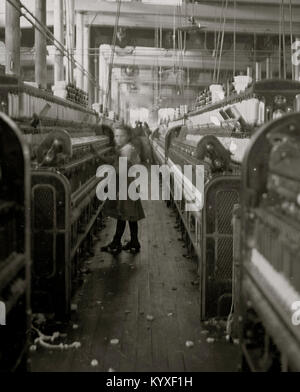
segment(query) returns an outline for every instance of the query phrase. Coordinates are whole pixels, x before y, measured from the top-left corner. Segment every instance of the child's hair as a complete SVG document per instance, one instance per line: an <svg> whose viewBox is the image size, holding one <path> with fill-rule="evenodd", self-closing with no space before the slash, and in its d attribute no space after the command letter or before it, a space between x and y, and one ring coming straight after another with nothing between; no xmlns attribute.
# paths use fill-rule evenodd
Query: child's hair
<svg viewBox="0 0 300 392"><path fill-rule="evenodd" d="M116 129L120 129L122 130L126 133L128 137L128 141L131 141L133 136L132 128L130 126L122 124L118 124L114 126L114 131L118 130Z"/></svg>

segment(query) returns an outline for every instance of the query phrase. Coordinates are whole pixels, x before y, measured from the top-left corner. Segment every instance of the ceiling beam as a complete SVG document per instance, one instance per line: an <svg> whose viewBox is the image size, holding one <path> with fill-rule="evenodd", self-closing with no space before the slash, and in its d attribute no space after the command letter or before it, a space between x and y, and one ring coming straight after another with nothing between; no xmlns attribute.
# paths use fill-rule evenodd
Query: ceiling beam
<svg viewBox="0 0 300 392"><path fill-rule="evenodd" d="M247 4L247 5L251 4L262 5L270 5L268 6L280 5L282 1L283 0L236 0L237 5L243 5ZM198 2L202 4L210 4L214 3L215 4L222 5L222 1L224 0L199 0ZM295 6L299 5L299 1L297 0L291 0L291 4ZM230 0L232 1L234 0Z"/></svg>
<svg viewBox="0 0 300 392"><path fill-rule="evenodd" d="M282 0L237 0L237 6L235 11L232 0L229 2L228 9L223 13L226 17L225 31L229 32L233 32L235 28L234 18L236 18L236 29L237 33L278 34L279 28L279 6ZM129 2L122 2L119 25L134 28L153 28L161 26L165 29L172 29L174 24L174 14L178 13L178 6L154 4L147 4L140 1L131 1ZM75 0L75 10L80 11L85 13L85 23L97 26L114 26L117 7L116 2L109 2L102 0ZM207 31L213 31L220 29L219 19L222 11L221 0L207 0L197 4L188 4L182 8L182 15L186 12L187 16L193 16L199 20L201 24L205 25ZM292 0L293 10L293 26L294 34L300 34L300 0ZM53 1L47 1L47 26L53 26ZM0 1L0 26L5 27L5 1ZM286 28L287 35L289 33L289 2L285 2ZM34 10L34 1L30 0L21 1L32 11ZM21 27L31 27L31 25L23 18L21 18ZM184 20L177 17L175 23L178 25L185 23Z"/></svg>
<svg viewBox="0 0 300 392"><path fill-rule="evenodd" d="M256 2L254 0L240 3L235 10L232 1L230 1L228 7L223 13L226 18L225 31L233 32L236 27L236 32L245 33L261 33L278 34L279 26L279 2L276 4ZM166 29L172 29L174 25L174 14L178 14L178 8L170 6L147 4L141 2L134 1L122 3L119 24L123 26L142 28L152 28L161 26ZM79 10L86 13L85 17L88 24L92 23L99 26L114 26L117 5L113 2L109 2L89 0L87 5L79 1L76 3ZM186 12L186 16L194 16L205 26L208 31L214 31L220 28L219 20L222 12L222 8L220 2L206 2L194 5L190 4L182 8L182 15ZM295 34L300 34L300 1L295 1L293 7L293 29ZM285 4L286 26L286 31L289 32L289 10L287 2ZM175 22L177 26L188 23L182 16L181 21L178 15Z"/></svg>
<svg viewBox="0 0 300 392"><path fill-rule="evenodd" d="M235 30L237 34L262 34L279 35L279 22L274 20L259 20L261 21L249 20L237 21L236 26L232 19L227 21L224 27L224 31L228 33L233 33ZM151 15L138 14L133 17L129 15L128 16L124 15L120 16L119 22L119 26L134 28L149 29L157 27L156 24L159 24L158 19ZM86 24L91 24L93 20L93 25L98 26L113 26L115 22L115 16L108 14L102 14L95 17L89 15L85 16ZM205 30L209 32L220 31L220 23L201 17L202 24L206 27ZM163 28L169 30L173 28L173 16L161 16L161 24ZM293 34L300 35L300 24L293 23ZM289 34L290 27L289 22L285 22L285 28L286 34ZM300 12L299 14L299 21L300 19Z"/></svg>
<svg viewBox="0 0 300 392"><path fill-rule="evenodd" d="M114 80L120 83L132 84L143 85L154 85L157 83L163 86L178 87L179 83L173 80L173 81L169 80L158 82L152 78L153 79L148 79L130 78L132 79L126 78L124 78L120 77L122 78L117 78ZM199 86L209 86L212 82L212 78L208 79L198 79L197 82L193 82L188 84L188 86L186 80L184 83L185 87L192 88L199 88Z"/></svg>
<svg viewBox="0 0 300 392"><path fill-rule="evenodd" d="M176 50L175 55L173 50L161 50L156 48L140 47L136 47L131 54L127 54L126 49L122 51L117 51L114 56L114 67L126 66L131 65L131 66L154 67L172 67L177 63L176 59L178 59L178 53ZM186 68L204 70L213 70L215 66L215 58L200 51L186 51L182 59L182 67ZM245 56L238 56L236 63L236 70L246 70L248 66L252 66L252 62ZM223 55L221 63L221 70L233 70L233 60L231 56L229 58ZM109 45L101 45L100 52L104 57L107 64L109 63L111 50ZM278 64L274 60L274 65L273 70L277 69Z"/></svg>

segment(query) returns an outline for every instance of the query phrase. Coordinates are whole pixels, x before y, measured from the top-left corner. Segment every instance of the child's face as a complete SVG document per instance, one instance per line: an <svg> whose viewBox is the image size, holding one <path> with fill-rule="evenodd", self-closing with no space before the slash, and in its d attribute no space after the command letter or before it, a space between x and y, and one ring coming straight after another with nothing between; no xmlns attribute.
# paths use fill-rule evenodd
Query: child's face
<svg viewBox="0 0 300 392"><path fill-rule="evenodd" d="M115 134L115 142L118 147L121 147L125 145L128 141L128 136L126 132L122 129L116 129Z"/></svg>

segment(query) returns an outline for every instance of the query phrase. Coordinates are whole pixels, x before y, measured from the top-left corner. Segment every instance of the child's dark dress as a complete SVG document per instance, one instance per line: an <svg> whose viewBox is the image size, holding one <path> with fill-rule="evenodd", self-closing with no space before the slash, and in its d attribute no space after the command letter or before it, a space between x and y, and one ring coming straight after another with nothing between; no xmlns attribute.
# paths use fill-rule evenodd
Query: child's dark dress
<svg viewBox="0 0 300 392"><path fill-rule="evenodd" d="M137 221L145 218L145 216L141 201L140 199L136 200L131 200L128 196L128 200L118 200L118 191L117 194L117 200L106 200L103 211L104 215L112 217L116 219L127 221ZM135 148L131 143L127 143L117 151L116 158L114 164L118 176L119 157L127 157L128 161L128 168L133 165L140 163L140 159L138 154ZM133 180L135 179L131 177L127 177L128 187ZM117 185L119 182L117 178Z"/></svg>

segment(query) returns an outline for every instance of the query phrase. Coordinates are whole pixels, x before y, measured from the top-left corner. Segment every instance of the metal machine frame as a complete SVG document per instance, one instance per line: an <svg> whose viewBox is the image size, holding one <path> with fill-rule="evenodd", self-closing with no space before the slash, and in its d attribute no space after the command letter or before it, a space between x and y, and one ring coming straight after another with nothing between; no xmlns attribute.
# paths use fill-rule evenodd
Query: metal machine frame
<svg viewBox="0 0 300 392"><path fill-rule="evenodd" d="M28 366L27 355L31 322L31 304L30 297L31 275L31 250L30 237L31 233L30 216L30 158L28 146L16 124L5 114L0 113L0 158L0 166L1 170L0 179L0 212L2 216L0 227L2 227L0 236L2 260L0 258L0 300L6 304L6 326L0 326L0 371L26 370Z"/></svg>

